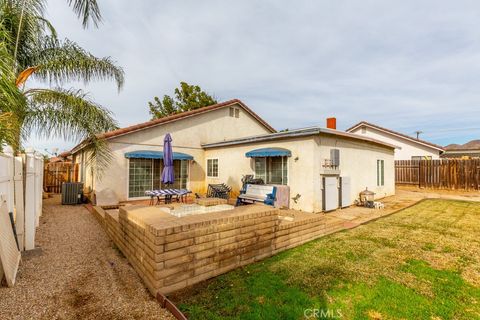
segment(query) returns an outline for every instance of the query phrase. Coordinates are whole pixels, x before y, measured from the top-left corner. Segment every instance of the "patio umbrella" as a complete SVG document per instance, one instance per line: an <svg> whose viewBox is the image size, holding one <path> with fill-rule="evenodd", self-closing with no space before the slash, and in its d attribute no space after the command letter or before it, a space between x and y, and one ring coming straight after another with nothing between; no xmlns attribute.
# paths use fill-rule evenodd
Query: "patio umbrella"
<svg viewBox="0 0 480 320"><path fill-rule="evenodd" d="M161 178L162 183L167 184L173 184L174 182L174 171L173 158L172 143L171 145L172 140L171 136L168 132L165 136L164 141L163 159L164 165Z"/></svg>

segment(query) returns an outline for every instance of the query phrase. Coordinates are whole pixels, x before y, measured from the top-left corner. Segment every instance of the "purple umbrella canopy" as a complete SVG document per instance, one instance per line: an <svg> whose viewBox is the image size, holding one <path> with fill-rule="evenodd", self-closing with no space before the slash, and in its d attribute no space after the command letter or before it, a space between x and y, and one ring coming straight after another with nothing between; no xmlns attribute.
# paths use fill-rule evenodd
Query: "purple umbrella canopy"
<svg viewBox="0 0 480 320"><path fill-rule="evenodd" d="M165 136L164 140L163 153L163 163L164 165L162 173L161 180L163 184L173 184L174 182L174 170L173 161L172 140L171 136L168 132Z"/></svg>

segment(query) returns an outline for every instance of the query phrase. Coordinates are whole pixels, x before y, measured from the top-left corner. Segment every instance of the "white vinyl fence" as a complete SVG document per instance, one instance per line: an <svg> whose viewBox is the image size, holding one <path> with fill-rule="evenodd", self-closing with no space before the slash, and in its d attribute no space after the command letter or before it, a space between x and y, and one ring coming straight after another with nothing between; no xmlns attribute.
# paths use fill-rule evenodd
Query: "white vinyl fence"
<svg viewBox="0 0 480 320"><path fill-rule="evenodd" d="M39 224L39 218L42 214L43 178L43 157L31 149L27 149L25 154L18 156L14 156L11 147L5 147L4 153L0 153L0 204L6 202L8 212L13 214L15 221L15 227L20 251L35 249L35 231Z"/></svg>

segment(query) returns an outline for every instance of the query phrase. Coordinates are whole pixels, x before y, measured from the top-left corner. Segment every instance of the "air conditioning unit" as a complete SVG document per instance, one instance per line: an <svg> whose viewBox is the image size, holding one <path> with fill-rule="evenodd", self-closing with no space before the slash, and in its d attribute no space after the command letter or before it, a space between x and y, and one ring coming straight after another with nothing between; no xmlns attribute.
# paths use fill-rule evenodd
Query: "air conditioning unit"
<svg viewBox="0 0 480 320"><path fill-rule="evenodd" d="M76 183L63 183L62 186L62 205L70 205L79 204L82 202L83 188L83 183L79 182L74 182Z"/></svg>
<svg viewBox="0 0 480 320"><path fill-rule="evenodd" d="M339 167L340 165L340 150L338 149L330 149L330 157L331 165L335 167Z"/></svg>

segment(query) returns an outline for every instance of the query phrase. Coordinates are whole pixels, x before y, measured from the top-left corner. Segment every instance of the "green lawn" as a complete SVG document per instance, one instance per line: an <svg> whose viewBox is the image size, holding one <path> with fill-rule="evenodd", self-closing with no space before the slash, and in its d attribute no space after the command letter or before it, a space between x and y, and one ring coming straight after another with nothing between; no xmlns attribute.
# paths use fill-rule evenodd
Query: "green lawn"
<svg viewBox="0 0 480 320"><path fill-rule="evenodd" d="M231 272L200 284L173 296L172 300L192 319L306 319L305 314L311 318L352 319L480 319L480 203L438 200L426 200L410 208L355 229L334 234L282 253L258 263Z"/></svg>

